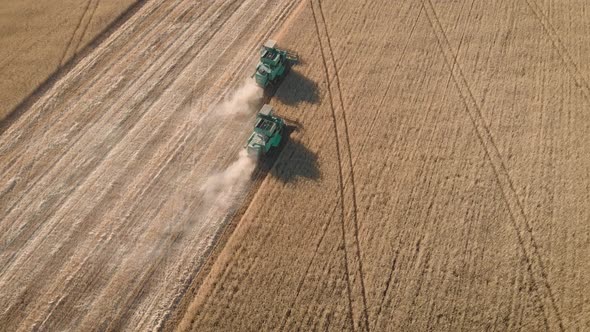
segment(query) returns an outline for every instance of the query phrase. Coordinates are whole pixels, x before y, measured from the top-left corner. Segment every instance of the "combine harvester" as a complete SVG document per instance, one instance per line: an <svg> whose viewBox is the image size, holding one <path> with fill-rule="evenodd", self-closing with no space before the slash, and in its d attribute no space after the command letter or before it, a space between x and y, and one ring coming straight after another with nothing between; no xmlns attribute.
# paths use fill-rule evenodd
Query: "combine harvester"
<svg viewBox="0 0 590 332"><path fill-rule="evenodd" d="M285 126L284 120L279 117L273 115L272 108L269 104L264 104L258 114L257 113L254 129L247 142L246 148L249 155L257 158L268 153L271 148L278 147L281 141Z"/></svg>
<svg viewBox="0 0 590 332"><path fill-rule="evenodd" d="M272 96L279 83L286 75L292 64L298 63L298 56L292 52L285 50L276 47L276 41L272 40L268 40L262 47L260 51L260 58L253 76L257 85L264 89L266 97L266 102ZM271 149L279 146L281 142L285 127L285 121L277 116L273 115L273 110L270 105L264 104L256 117L254 129L247 142L246 148L249 155L257 158L268 153Z"/></svg>
<svg viewBox="0 0 590 332"><path fill-rule="evenodd" d="M262 47L260 51L260 59L256 67L256 71L253 75L257 84L265 90L265 93L269 98L274 89L266 89L269 87L277 87L279 82L283 79L290 69L291 65L298 62L298 56L292 52L285 50L276 47L276 41L272 40L268 40ZM285 123L283 119L273 115L272 107L268 104L264 104L256 117L254 129L247 142L246 147L249 155L259 157L268 153L272 148L280 145L285 127Z"/></svg>
<svg viewBox="0 0 590 332"><path fill-rule="evenodd" d="M270 85L276 85L286 74L289 70L292 64L298 63L298 56L294 53L286 50L280 49L276 47L276 41L272 40L268 40L263 46L260 51L260 59L258 65L257 63L256 71L253 75L257 84L262 88L266 88Z"/></svg>

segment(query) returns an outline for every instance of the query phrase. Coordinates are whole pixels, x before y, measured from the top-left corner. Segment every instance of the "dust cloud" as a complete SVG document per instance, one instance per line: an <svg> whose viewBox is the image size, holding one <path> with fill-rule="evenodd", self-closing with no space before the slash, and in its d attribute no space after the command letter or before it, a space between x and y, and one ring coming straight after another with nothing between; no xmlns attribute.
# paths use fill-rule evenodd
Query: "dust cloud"
<svg viewBox="0 0 590 332"><path fill-rule="evenodd" d="M201 188L207 205L211 204L222 209L230 208L235 200L243 191L251 176L256 166L257 158L250 156L245 149L239 152L238 159L228 166L225 170L215 173L207 178ZM216 107L213 114L218 117L239 119L241 115L249 120L244 119L244 125L251 126L250 120L250 115L254 114L260 107L263 95L263 90L252 80L247 80L244 84L237 89L231 96Z"/></svg>
<svg viewBox="0 0 590 332"><path fill-rule="evenodd" d="M221 117L233 117L242 115L250 115L257 111L263 96L263 90L252 79L248 79L227 99L215 107L214 115Z"/></svg>
<svg viewBox="0 0 590 332"><path fill-rule="evenodd" d="M224 208L229 208L235 200L238 195L242 192L256 166L256 159L251 156L243 149L239 154L238 159L232 163L229 167L224 170L209 177L205 182L201 189L204 193L205 201L213 203L219 207Z"/></svg>

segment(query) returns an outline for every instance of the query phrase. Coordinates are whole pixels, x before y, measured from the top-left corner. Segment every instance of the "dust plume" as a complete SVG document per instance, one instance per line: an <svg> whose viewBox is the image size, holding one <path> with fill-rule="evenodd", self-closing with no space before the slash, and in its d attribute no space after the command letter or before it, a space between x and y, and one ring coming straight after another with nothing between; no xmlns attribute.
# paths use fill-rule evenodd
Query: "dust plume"
<svg viewBox="0 0 590 332"><path fill-rule="evenodd" d="M256 166L256 158L249 156L245 150L241 150L239 154L238 159L223 171L210 176L205 182L201 188L204 193L206 202L213 202L218 206L222 208L229 208L235 199L243 190Z"/></svg>
<svg viewBox="0 0 590 332"><path fill-rule="evenodd" d="M244 115L250 115L257 111L263 96L263 90L251 79L247 79L241 87L240 87L227 99L220 104L216 106L214 114L218 116L224 117Z"/></svg>
<svg viewBox="0 0 590 332"><path fill-rule="evenodd" d="M202 185L201 190L204 194L204 198L207 205L212 204L216 207L224 209L229 208L243 190L250 179L252 173L256 166L257 158L248 155L247 150L243 149L239 152L238 158L224 170L209 176ZM227 99L214 108L214 116L226 118L228 121L232 118L238 118L243 115L246 120L243 126L251 126L250 117L259 109L263 95L263 91L252 79L248 80L240 87Z"/></svg>

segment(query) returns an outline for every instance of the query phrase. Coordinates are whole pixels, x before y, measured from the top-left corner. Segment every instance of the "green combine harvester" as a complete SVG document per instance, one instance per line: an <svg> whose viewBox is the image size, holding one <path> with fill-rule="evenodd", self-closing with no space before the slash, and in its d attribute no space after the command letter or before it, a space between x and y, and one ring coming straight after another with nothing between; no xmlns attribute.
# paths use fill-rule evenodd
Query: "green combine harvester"
<svg viewBox="0 0 590 332"><path fill-rule="evenodd" d="M292 64L298 62L298 57L293 53L286 50L283 50L276 47L276 41L272 40L268 40L263 46L260 51L260 60L256 68L256 71L254 75L256 83L263 88L265 88L270 84L274 84L282 78L283 78Z"/></svg>
<svg viewBox="0 0 590 332"><path fill-rule="evenodd" d="M285 127L285 121L279 117L274 116L270 105L266 104L265 103L257 115L253 133L252 133L247 142L246 148L249 155L255 156L257 157L266 154L273 147L278 147L281 141L283 132Z"/></svg>

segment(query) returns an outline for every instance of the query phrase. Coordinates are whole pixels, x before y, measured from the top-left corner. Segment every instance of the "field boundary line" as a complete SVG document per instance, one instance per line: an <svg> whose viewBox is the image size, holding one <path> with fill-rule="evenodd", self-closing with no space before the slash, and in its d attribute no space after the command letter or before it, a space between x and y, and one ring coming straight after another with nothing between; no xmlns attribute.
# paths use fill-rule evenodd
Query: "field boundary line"
<svg viewBox="0 0 590 332"><path fill-rule="evenodd" d="M457 56L453 56L452 47L430 0L423 0L422 3L429 22L450 72L452 78L460 95L478 138L490 163L511 217L512 225L516 232L517 238L527 264L527 269L532 279L536 289L542 291L549 304L541 300L543 311L547 316L551 315L555 316L560 331L565 331L563 321L550 285L545 267L541 256L539 247L534 236L532 228L527 218L511 178L497 146L495 143L489 127L486 123L481 111L457 60Z"/></svg>
<svg viewBox="0 0 590 332"><path fill-rule="evenodd" d="M32 184L26 190L7 210L4 214L6 218L12 211L35 187L38 183L48 177L50 173L58 163L62 161L73 146L75 146L80 138L83 137L87 130L92 128L104 118L112 114L106 111L95 116L91 116L92 121L88 121L83 125L75 136L59 156L48 166L46 168L43 173L33 180ZM155 72L148 75L143 83L139 80L145 76L141 75L129 82L129 88L135 88L138 92L151 80L153 76L159 73ZM120 143L122 139L126 137L130 130L134 127L136 123L132 123L130 127L126 129L126 132L118 142L113 145L113 149ZM122 103L121 99L114 101L108 109L113 109L115 105L126 102L132 98L132 96L125 98ZM152 67L162 59L162 63L166 63L167 59L163 59L165 54L163 54L153 61L153 64L149 65L148 69ZM140 103L150 97L149 93L141 100L136 103ZM128 121L129 116L122 120L122 123ZM164 79L170 73L168 72L163 75ZM142 114L136 121L137 123L143 116ZM88 88L90 89L94 86L95 82ZM156 86L151 90L157 90ZM170 84L170 85L174 83L174 79ZM167 86L161 91L163 91L169 86ZM163 78L160 82L164 80Z"/></svg>
<svg viewBox="0 0 590 332"><path fill-rule="evenodd" d="M13 206L7 211L6 215L7 217L10 213L31 190L35 189L38 182L48 177L57 164L66 156L71 147L78 143L78 136L69 146L61 156L52 163L48 169L37 179L35 181L18 200L14 202ZM126 130L113 146L107 151L105 153L95 166L87 171L87 175L90 176L112 152L131 132L132 130L146 114L142 113L136 120L135 122L131 123L129 127L125 127ZM148 76L145 82L139 85L138 90L157 73L153 73ZM173 84L178 77L178 76L162 89L167 89L169 85ZM121 123L126 123L132 115L126 117ZM85 183L89 179L86 177L83 181L78 184L79 186ZM96 120L98 121L108 114L104 113ZM150 95L146 95L140 102L150 97ZM91 122L88 126L96 125L97 122ZM139 80L139 78L133 81L133 84ZM80 138L84 133L85 132L80 132ZM64 199L61 203L64 203L68 199ZM165 76L170 74L170 72L166 72ZM58 206L54 212L57 212ZM54 216L52 214L48 219ZM8 245L12 244L13 240ZM130 97L125 100L128 100Z"/></svg>

